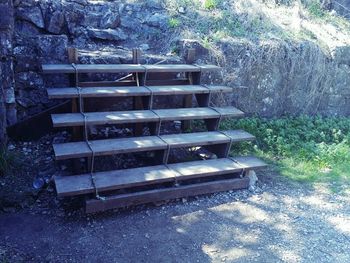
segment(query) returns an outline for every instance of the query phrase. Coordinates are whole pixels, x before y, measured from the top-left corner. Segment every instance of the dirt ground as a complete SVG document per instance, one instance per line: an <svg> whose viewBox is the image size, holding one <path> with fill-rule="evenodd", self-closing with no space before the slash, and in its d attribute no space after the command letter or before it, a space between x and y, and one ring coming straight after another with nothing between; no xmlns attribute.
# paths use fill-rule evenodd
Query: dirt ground
<svg viewBox="0 0 350 263"><path fill-rule="evenodd" d="M53 191L42 191L34 203L23 209L15 209L0 213L0 262L342 262L350 262L350 193L345 185L341 194L336 194L331 191L333 185L317 184L313 186L291 182L268 169L258 173L259 181L257 190L253 193L247 190L231 192L180 200L161 205L144 205L133 208L112 211L92 216L85 216L82 208L71 202L57 200Z"/></svg>

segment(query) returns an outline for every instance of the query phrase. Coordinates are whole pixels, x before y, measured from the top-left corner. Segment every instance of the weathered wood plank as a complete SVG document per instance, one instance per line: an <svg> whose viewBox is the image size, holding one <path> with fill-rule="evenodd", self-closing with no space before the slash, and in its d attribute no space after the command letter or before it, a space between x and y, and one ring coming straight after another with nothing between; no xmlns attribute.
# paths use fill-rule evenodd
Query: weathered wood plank
<svg viewBox="0 0 350 263"><path fill-rule="evenodd" d="M210 88L210 92L215 93L223 92L225 93L232 92L232 88L224 86L208 86L208 88L200 85L171 85L167 86L150 86L147 88L143 86L137 87L132 86L120 87L90 87L82 88L80 92L83 98L90 98L94 97L98 98L103 97L113 97L136 96L150 96L151 94L156 95L175 95L198 94L208 94ZM66 88L61 87L57 88L51 88L47 89L48 97L51 99L74 98L78 98L79 94L77 89L73 87L68 87Z"/></svg>
<svg viewBox="0 0 350 263"><path fill-rule="evenodd" d="M99 156L117 154L132 152L148 151L159 150L163 150L167 149L167 144L156 136L147 136L145 137L123 138L117 139L95 140L90 142L91 147L95 154L95 156ZM85 142L69 142L71 143L55 144L53 146L56 158L56 160L60 160L74 158L87 157L91 157L92 153L87 143Z"/></svg>
<svg viewBox="0 0 350 263"><path fill-rule="evenodd" d="M159 121L159 117L151 111L147 110L135 110L133 111L127 111L105 112L93 112L85 113L87 118L86 123L90 125L100 125L115 124L136 123L151 122L155 122ZM53 114L52 117L53 126L56 127L83 126L84 124L84 117L79 113L66 113L64 114Z"/></svg>
<svg viewBox="0 0 350 263"><path fill-rule="evenodd" d="M145 68L141 65L129 64L77 64L76 67L79 73L105 73L132 72L145 72ZM69 64L42 64L42 70L44 74L70 73L71 74L75 73L75 69Z"/></svg>
<svg viewBox="0 0 350 263"><path fill-rule="evenodd" d="M119 170L95 173L94 176L95 180L95 184L99 192L114 190L133 187L158 183L173 181L175 177L180 175L174 171L169 169L164 165L159 165L157 166L153 166L137 168ZM70 196L86 194L95 192L91 180L91 174L82 174L84 175L66 176L61 176L55 177L55 182L57 194L61 197L66 196Z"/></svg>
<svg viewBox="0 0 350 263"><path fill-rule="evenodd" d="M178 120L210 119L217 119L221 116L217 111L210 108L204 108L187 108L152 110L123 111L105 112L89 112L85 113L86 117L86 123L89 125L117 124L150 122ZM84 126L84 118L82 114L78 113L67 113L63 114L52 114L52 122L54 127ZM232 107L229 109L223 109L221 117L240 117L242 112Z"/></svg>
<svg viewBox="0 0 350 263"><path fill-rule="evenodd" d="M221 69L220 67L213 65L198 65L198 66L182 64L170 64L148 65L122 64L76 64L79 73L107 73L130 72L136 73L153 72L196 72ZM43 74L62 73L75 73L75 69L69 64L45 64L41 66Z"/></svg>
<svg viewBox="0 0 350 263"><path fill-rule="evenodd" d="M214 109L220 113L220 114L224 116L235 117L243 117L245 113L236 108L230 106L228 107L214 107Z"/></svg>
<svg viewBox="0 0 350 263"><path fill-rule="evenodd" d="M238 138L235 138L235 131L230 131L230 137L220 132L213 131L211 132L204 132L180 134L165 135L159 136L151 136L128 138L111 139L90 141L90 144L96 156L109 155L114 154L134 152L158 150L167 150L168 145L173 148L184 147L200 146L222 144L228 143L232 140L237 142L238 141L251 140L252 136L251 134L240 131L236 133ZM73 158L88 157L92 156L91 151L86 142L69 142L71 143L55 144L53 145L56 158L58 160L68 159Z"/></svg>
<svg viewBox="0 0 350 263"><path fill-rule="evenodd" d="M266 167L267 165L264 161L256 157L252 156L237 156L229 158L234 161L236 164L245 169L249 169L252 167L255 169Z"/></svg>
<svg viewBox="0 0 350 263"><path fill-rule="evenodd" d="M200 195L213 193L231 190L243 189L248 187L249 183L249 178L244 178L240 179L231 179L201 183L171 188L160 189L113 196L109 196L104 201L93 199L86 201L86 213L94 213L111 209L137 205L147 203L174 199L184 197Z"/></svg>
<svg viewBox="0 0 350 263"><path fill-rule="evenodd" d="M162 165L128 169L94 173L95 184L99 192L104 192L114 190L155 184L167 182L182 181L197 178L201 178L229 174L239 172L243 170L256 169L267 166L264 162L254 157L236 157L236 159L226 158L207 160L195 161L182 163L170 164L168 166ZM87 194L94 193L94 188L91 182L91 174L83 174L72 176L59 176L55 177L55 182L57 194L61 197Z"/></svg>
<svg viewBox="0 0 350 263"><path fill-rule="evenodd" d="M230 130L228 131L224 131L223 133L228 136L230 137L232 142L248 141L252 141L255 140L255 136L243 130Z"/></svg>

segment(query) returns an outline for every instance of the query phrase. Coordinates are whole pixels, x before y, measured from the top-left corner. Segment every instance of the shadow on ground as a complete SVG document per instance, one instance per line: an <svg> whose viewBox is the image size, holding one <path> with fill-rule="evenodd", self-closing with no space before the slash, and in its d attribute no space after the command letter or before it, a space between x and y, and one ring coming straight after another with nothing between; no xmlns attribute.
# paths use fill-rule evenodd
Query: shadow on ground
<svg viewBox="0 0 350 263"><path fill-rule="evenodd" d="M85 216L79 213L74 214L68 213L61 215L58 210L48 214L44 213L45 208L27 209L14 213L0 214L0 258L13 262L19 261L34 262L212 262L348 262L350 258L350 209L348 205L350 198L349 194L338 195L331 192L328 186L324 184L309 186L291 182L277 175L271 175L271 171L265 170L260 176L259 189L254 193L247 191L228 192L193 199L180 201L161 206L141 206L131 209L109 212L93 216ZM35 206L41 207L39 198Z"/></svg>

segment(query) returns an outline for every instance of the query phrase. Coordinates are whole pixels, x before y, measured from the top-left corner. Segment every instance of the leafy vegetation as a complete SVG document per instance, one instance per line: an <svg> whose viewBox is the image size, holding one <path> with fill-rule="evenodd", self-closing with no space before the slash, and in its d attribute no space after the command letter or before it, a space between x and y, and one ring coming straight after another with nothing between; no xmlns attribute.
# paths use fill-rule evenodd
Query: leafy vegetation
<svg viewBox="0 0 350 263"><path fill-rule="evenodd" d="M243 154L255 154L276 165L282 174L294 180L302 181L317 182L323 181L350 182L350 118L333 118L311 117L302 116L293 118L269 119L250 118L234 121L230 120L222 123L222 129L243 129L255 135L257 139L255 143L247 143L236 145L232 148L232 155Z"/></svg>
<svg viewBox="0 0 350 263"><path fill-rule="evenodd" d="M2 147L0 147L0 176L3 176L7 174L12 172L12 171L16 166L18 162L18 160L15 155L15 154L8 152L6 148Z"/></svg>
<svg viewBox="0 0 350 263"><path fill-rule="evenodd" d="M174 28L175 28L179 27L181 23L179 19L175 18L170 18L169 21L169 27Z"/></svg>
<svg viewBox="0 0 350 263"><path fill-rule="evenodd" d="M209 10L214 9L218 6L218 0L205 0L204 3L204 7Z"/></svg>
<svg viewBox="0 0 350 263"><path fill-rule="evenodd" d="M311 15L317 18L321 18L325 16L326 12L323 9L320 2L316 0L313 0L307 7L308 10Z"/></svg>

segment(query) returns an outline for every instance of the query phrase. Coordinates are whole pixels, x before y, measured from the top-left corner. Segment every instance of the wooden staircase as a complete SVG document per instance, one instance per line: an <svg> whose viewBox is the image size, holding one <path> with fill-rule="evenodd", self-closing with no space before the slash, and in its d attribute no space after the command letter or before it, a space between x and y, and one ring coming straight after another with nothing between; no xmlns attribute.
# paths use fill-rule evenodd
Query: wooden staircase
<svg viewBox="0 0 350 263"><path fill-rule="evenodd" d="M78 126L84 135L74 137L77 141L57 144L53 145L56 160L87 158L88 162L87 172L78 175L54 177L58 196L62 197L83 195L87 197L86 212L90 213L127 206L235 189L248 188L249 180L245 175L247 171L264 167L266 163L254 157L228 157L231 145L238 142L254 140L254 136L242 130L217 131L222 118L243 117L243 112L233 107L210 107L211 94L233 92L233 89L225 86L201 85L200 80L202 73L211 70L218 70L216 65L180 65L166 64L156 65L123 64L111 65L53 64L41 66L44 74L70 74L76 82L70 87L48 88L49 99L73 99L72 113L52 114L53 127L70 127L76 135ZM95 157L137 152L154 152L153 159L159 165L118 170L94 172ZM148 127L150 135L146 136L134 125L134 137L90 140L87 127L93 125L110 125L131 124ZM134 110L99 112L84 112L84 100L94 98L104 99L113 97L134 97ZM170 151L179 148L190 148L193 147L204 147L211 152L216 154L217 159L212 159L175 163L168 163ZM207 130L203 132L172 134L160 134L162 124L166 121L181 121L184 125L191 120L204 120ZM84 83L79 81L79 76L86 73L132 73L131 77L122 81L98 83ZM166 109L158 109L153 96L172 96L175 95L184 95L184 108ZM190 106L193 96L197 99L198 108ZM177 73L185 74L186 79L179 79Z"/></svg>

